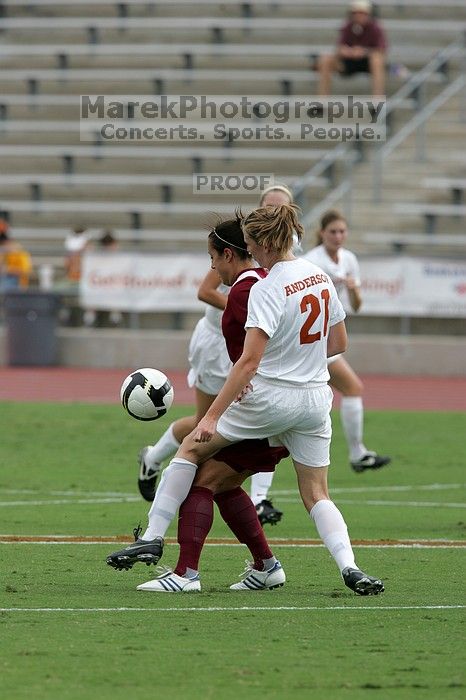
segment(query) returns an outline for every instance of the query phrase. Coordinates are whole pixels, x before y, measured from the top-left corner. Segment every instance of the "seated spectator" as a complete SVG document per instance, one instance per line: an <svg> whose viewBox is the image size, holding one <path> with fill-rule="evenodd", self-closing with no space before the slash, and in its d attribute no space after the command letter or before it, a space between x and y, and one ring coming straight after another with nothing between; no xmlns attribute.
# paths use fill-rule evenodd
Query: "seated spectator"
<svg viewBox="0 0 466 700"><path fill-rule="evenodd" d="M86 229L78 226L73 229L72 233L67 236L64 243L66 255L65 260L65 265L66 275L69 281L74 283L79 282L81 275L81 262L82 256L90 241L89 237L86 233Z"/></svg>
<svg viewBox="0 0 466 700"><path fill-rule="evenodd" d="M31 258L28 252L22 248L22 246L10 237L8 231L8 223L3 218L0 221L0 292L4 292L8 290L28 287L32 268Z"/></svg>
<svg viewBox="0 0 466 700"><path fill-rule="evenodd" d="M319 94L323 96L330 94L332 73L337 72L343 76L349 76L361 72L370 73L372 81L372 95L381 97L385 92L385 66L387 43L385 34L379 22L373 18L371 3L366 0L354 0L350 6L350 18L341 28L335 53L321 56L318 61L318 69L320 74L319 85Z"/></svg>

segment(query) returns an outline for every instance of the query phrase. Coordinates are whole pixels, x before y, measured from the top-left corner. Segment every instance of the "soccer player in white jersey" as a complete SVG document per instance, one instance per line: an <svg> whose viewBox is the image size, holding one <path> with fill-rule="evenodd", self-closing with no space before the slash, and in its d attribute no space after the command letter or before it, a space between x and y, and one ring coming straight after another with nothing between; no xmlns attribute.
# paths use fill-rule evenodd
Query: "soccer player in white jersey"
<svg viewBox="0 0 466 700"><path fill-rule="evenodd" d="M338 295L346 311L357 312L362 304L360 289L361 283L359 266L356 256L344 246L348 233L347 221L338 210L328 210L322 217L317 238L318 245L305 254L304 258L314 263L327 273L332 280ZM362 397L363 387L360 379L343 356L338 355L329 359L330 385L342 394L340 413L343 429L349 449L350 464L355 472L362 472L368 469L377 469L391 462L390 457L380 455L366 448L363 439L364 410Z"/></svg>
<svg viewBox="0 0 466 700"><path fill-rule="evenodd" d="M156 444L143 447L138 456L139 467L138 488L145 501L153 502L157 482L162 466L162 462L176 453L186 435L190 433L211 404L223 385L231 366L221 329L221 317L226 304L229 288L221 282L219 275L215 270L210 270L206 275L198 290L198 298L207 304L204 316L199 320L194 330L189 344L188 359L190 367L188 375L188 385L195 388L195 397L196 411L194 415L181 418L171 423Z"/></svg>
<svg viewBox="0 0 466 700"><path fill-rule="evenodd" d="M283 513L274 506L268 494L272 484L274 476L274 472L257 472L251 476L251 484L250 493L251 499L255 505L260 520L262 524L269 523L273 525L281 520ZM270 206L276 207L285 204L290 204L294 202L293 193L289 188L281 184L275 184L265 189L262 193L259 203L259 207ZM296 233L294 235L294 251L297 255L301 250L300 243Z"/></svg>
<svg viewBox="0 0 466 700"><path fill-rule="evenodd" d="M331 434L330 410L333 396L328 384L327 357L345 351L347 342L344 320L345 313L329 277L313 264L292 254L293 232L301 236L303 231L295 205L259 208L244 218L242 225L247 249L258 263L270 271L268 276L254 285L249 297L244 348L241 356L233 366L222 389L193 432L186 437L176 455L165 470L149 514L149 523L144 535L126 548L109 556L107 560L113 566L121 559L128 563L157 563L163 552L163 537L192 484L198 465L227 444L250 438L271 438L289 450L296 472L300 493L305 507L339 569L345 584L358 595L378 594L385 589L381 580L367 575L357 567L346 525L342 515L329 496L327 480Z"/></svg>

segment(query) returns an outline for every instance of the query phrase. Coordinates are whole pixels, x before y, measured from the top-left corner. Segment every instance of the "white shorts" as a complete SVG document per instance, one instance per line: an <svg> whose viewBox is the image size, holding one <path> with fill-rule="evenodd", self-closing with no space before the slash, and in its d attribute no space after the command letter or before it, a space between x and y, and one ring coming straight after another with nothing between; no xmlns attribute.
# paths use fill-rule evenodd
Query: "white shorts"
<svg viewBox="0 0 466 700"><path fill-rule="evenodd" d="M328 466L330 462L329 454L332 431L330 414L333 398L333 393L328 385L313 387L284 386L282 382L267 380L256 375L253 381L253 391L248 394L238 403L233 403L218 421L217 432L231 442L255 438L268 438L272 447L281 444L288 449L293 459L307 466L314 467Z"/></svg>
<svg viewBox="0 0 466 700"><path fill-rule="evenodd" d="M220 331L216 331L204 317L197 323L190 341L188 355L190 367L187 380L190 387L195 387L210 395L217 395L222 387L230 370L231 365L223 336Z"/></svg>

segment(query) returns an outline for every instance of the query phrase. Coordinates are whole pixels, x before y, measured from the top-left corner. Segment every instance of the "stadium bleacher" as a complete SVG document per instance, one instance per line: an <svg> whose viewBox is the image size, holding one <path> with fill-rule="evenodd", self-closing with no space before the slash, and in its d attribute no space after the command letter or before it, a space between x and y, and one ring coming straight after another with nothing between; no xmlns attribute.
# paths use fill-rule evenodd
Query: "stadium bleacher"
<svg viewBox="0 0 466 700"><path fill-rule="evenodd" d="M253 2L122 2L99 0L5 2L1 2L0 81L0 152L4 168L0 183L0 209L8 214L14 230L25 245L37 250L40 265L41 238L48 255L55 245L57 257L62 252L58 233L79 222L90 227L104 225L128 232L135 223L140 230L139 245L148 250L163 243L167 247L179 245L179 231L193 232L204 221L201 210L233 208L235 199L221 196L196 202L190 187L193 172L273 172L277 180L294 183L336 148L334 144L314 142L260 143L105 143L90 131L85 142L79 141L79 93L124 95L168 92L213 95L233 93L276 98L312 93L315 88L315 57L331 48L348 3L338 0L316 3L299 0L271 3L260 0ZM463 180L463 163L441 159L441 154L455 151L453 128L442 129L440 122L453 124L457 114L457 97L429 127L437 134L428 155L434 165L427 174L413 161L414 137L387 162L384 177L384 201L376 206L370 200L371 179L370 154L352 169L352 246L358 253L366 249L376 213L381 233L376 244L387 252L405 231L421 249L427 206L462 206L448 201L448 191L458 190L445 179ZM401 64L408 76L423 67L435 53L457 39L466 25L465 3L449 0L440 7L431 0L381 0L377 5L390 41L389 61L395 67ZM328 171L306 179L302 201L307 205L330 193L348 171L346 157L337 154ZM461 56L445 63L423 83L423 101L463 70ZM442 242L457 252L456 233L461 234L461 218L448 219L449 233ZM396 130L410 115L417 95L406 99L390 126ZM406 78L390 70L387 76L387 95L393 95ZM433 187L444 188L446 201L420 204L420 193L427 198ZM368 93L367 78L359 76L350 81L355 95ZM335 94L346 94L349 82L335 77ZM425 174L438 180L424 188L420 183ZM120 239L129 246L135 237L126 232ZM243 205L253 205L255 196L242 196ZM413 214L419 218L419 230L413 230ZM112 206L111 189L115 188L117 204ZM447 210L437 209L435 217L445 215ZM458 139L462 124L456 122Z"/></svg>

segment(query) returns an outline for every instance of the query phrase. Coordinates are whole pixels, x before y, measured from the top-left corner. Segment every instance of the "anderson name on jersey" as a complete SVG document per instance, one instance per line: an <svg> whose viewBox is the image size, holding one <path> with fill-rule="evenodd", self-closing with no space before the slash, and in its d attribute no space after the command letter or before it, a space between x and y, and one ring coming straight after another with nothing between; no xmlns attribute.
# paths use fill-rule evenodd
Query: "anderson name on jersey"
<svg viewBox="0 0 466 700"><path fill-rule="evenodd" d="M293 384L323 385L330 379L327 367L327 339L329 328L345 319L345 312L330 278L318 267L304 258L276 263L267 277L253 285L250 292L246 328L256 327L264 331L269 337L257 374L267 379L277 379Z"/></svg>

